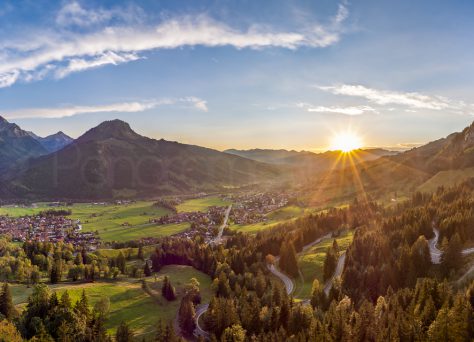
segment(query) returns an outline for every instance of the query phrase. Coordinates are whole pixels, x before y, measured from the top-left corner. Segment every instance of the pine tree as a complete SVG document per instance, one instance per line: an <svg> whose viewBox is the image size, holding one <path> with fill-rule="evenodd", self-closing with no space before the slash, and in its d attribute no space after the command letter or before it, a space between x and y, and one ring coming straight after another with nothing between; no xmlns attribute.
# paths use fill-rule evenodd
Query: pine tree
<svg viewBox="0 0 474 342"><path fill-rule="evenodd" d="M323 290L320 285L319 281L316 278L313 282L312 286L311 299L311 304L313 308L315 308L322 305L323 303L324 298L324 294Z"/></svg>
<svg viewBox="0 0 474 342"><path fill-rule="evenodd" d="M116 341L119 342L132 342L133 340L133 333L132 331L127 324L123 321L122 321L118 327L116 333Z"/></svg>
<svg viewBox="0 0 474 342"><path fill-rule="evenodd" d="M125 274L126 268L126 261L125 257L121 251L120 252L116 259L116 264L122 274Z"/></svg>
<svg viewBox="0 0 474 342"><path fill-rule="evenodd" d="M167 276L165 276L162 287L162 296L168 300L168 301L172 301L176 299L175 289L174 288L169 280Z"/></svg>
<svg viewBox="0 0 474 342"><path fill-rule="evenodd" d="M147 277L151 276L151 270L148 263L149 262L145 262L144 269L144 275Z"/></svg>
<svg viewBox="0 0 474 342"><path fill-rule="evenodd" d="M333 275L336 269L337 265L337 257L333 249L332 248L328 248L326 252L326 256L324 261L323 270L323 277L324 281L330 279Z"/></svg>
<svg viewBox="0 0 474 342"><path fill-rule="evenodd" d="M88 302L88 298L87 297L84 289L83 288L82 294L80 300L76 302L75 310L82 316L86 318L87 321L90 317L90 314Z"/></svg>
<svg viewBox="0 0 474 342"><path fill-rule="evenodd" d="M461 253L462 249L462 245L460 237L458 233L455 233L451 238L442 256L442 265L446 275L448 276L451 271L455 271L462 266L462 255Z"/></svg>
<svg viewBox="0 0 474 342"><path fill-rule="evenodd" d="M2 288L2 291L0 295L0 312L7 320L11 320L15 317L17 313L14 305L12 299L12 297L9 285L5 282Z"/></svg>
<svg viewBox="0 0 474 342"><path fill-rule="evenodd" d="M189 296L184 296L181 301L181 302L178 314L179 325L184 335L188 336L192 336L193 333L196 327L195 320L195 315L196 317L194 306Z"/></svg>

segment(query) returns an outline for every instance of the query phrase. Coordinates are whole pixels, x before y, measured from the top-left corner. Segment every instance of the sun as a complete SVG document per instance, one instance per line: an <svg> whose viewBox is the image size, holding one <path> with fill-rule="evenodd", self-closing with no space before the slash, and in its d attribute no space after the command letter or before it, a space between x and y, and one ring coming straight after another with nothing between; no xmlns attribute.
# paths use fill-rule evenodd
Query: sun
<svg viewBox="0 0 474 342"><path fill-rule="evenodd" d="M346 131L348 132L341 132L336 134L332 139L330 149L333 150L338 150L346 153L358 149L362 147L362 142L359 136L358 136L352 132Z"/></svg>

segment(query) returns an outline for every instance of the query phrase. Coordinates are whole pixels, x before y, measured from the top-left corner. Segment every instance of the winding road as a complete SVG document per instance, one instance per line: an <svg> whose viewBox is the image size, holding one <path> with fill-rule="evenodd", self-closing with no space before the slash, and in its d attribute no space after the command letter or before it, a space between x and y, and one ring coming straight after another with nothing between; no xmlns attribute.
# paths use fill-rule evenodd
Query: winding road
<svg viewBox="0 0 474 342"><path fill-rule="evenodd" d="M435 235L434 237L429 240L429 246L432 264L440 264L441 261L442 251L437 248L436 246L438 242L439 238L439 230L433 226L433 231Z"/></svg>
<svg viewBox="0 0 474 342"><path fill-rule="evenodd" d="M329 293L333 285L334 281L336 278L341 276L343 271L346 257L346 251L339 256L337 265L335 271L333 275L326 283L324 289L324 294L325 292L326 296L330 294Z"/></svg>
<svg viewBox="0 0 474 342"><path fill-rule="evenodd" d="M196 328L193 334L197 337L201 336L207 339L209 338L210 334L203 329L202 328L199 323L200 317L208 310L209 306L209 304L202 304L196 307Z"/></svg>
<svg viewBox="0 0 474 342"><path fill-rule="evenodd" d="M275 265L267 265L267 267L271 273L278 277L284 284L286 289L287 294L290 295L294 290L294 284L293 280L283 273L277 269ZM275 260L277 261L280 259L278 258Z"/></svg>
<svg viewBox="0 0 474 342"><path fill-rule="evenodd" d="M439 230L435 227L433 227L433 231L435 235L432 239L429 240L429 246L431 258L433 264L440 264L443 251L437 248L437 244L439 239ZM467 248L462 250L461 253L464 256L466 256L474 253L474 247L470 247L472 248Z"/></svg>

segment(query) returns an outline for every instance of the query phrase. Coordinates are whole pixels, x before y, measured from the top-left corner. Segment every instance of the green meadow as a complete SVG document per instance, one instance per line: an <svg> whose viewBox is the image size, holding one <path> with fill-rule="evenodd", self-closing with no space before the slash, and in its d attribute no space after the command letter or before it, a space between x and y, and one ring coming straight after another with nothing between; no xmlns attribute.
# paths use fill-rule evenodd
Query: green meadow
<svg viewBox="0 0 474 342"><path fill-rule="evenodd" d="M210 206L226 206L231 203L220 198L221 197L212 196L210 197L206 197L187 200L180 204L176 207L179 212L193 212L195 211L206 212Z"/></svg>
<svg viewBox="0 0 474 342"><path fill-rule="evenodd" d="M318 244L313 246L306 251L298 255L298 265L304 280L302 283L301 279L296 282L295 298L309 298L311 294L312 284L314 279L318 279L321 285L323 282L323 267L327 249L332 245L334 238L331 237L323 240ZM344 252L352 242L354 232L350 229L349 231L345 231L339 236L335 238L339 246L340 253Z"/></svg>
<svg viewBox="0 0 474 342"><path fill-rule="evenodd" d="M255 234L262 230L268 229L273 227L279 224L287 221L292 220L305 214L310 212L310 210L293 205L281 208L267 214L268 221L253 224L241 225L233 224L229 227L232 229L252 234Z"/></svg>
<svg viewBox="0 0 474 342"><path fill-rule="evenodd" d="M145 292L142 288L141 279L121 279L114 281L99 281L92 283L62 283L54 285L49 285L52 291L56 291L60 295L67 290L74 304L79 298L85 289L91 309L101 297L108 297L110 301L110 312L106 324L109 333L114 334L117 327L121 321L127 321L133 330L136 336L145 337L152 336L157 322L161 320L167 322L176 316L185 287L192 277L199 280L203 304L211 299L211 280L209 276L189 266L172 265L164 267L160 272L145 279L150 289L150 293ZM20 311L25 307L28 297L32 292L32 288L24 285L12 285L11 289L14 303ZM165 275L169 278L177 293L176 301L169 302L161 296L161 286Z"/></svg>

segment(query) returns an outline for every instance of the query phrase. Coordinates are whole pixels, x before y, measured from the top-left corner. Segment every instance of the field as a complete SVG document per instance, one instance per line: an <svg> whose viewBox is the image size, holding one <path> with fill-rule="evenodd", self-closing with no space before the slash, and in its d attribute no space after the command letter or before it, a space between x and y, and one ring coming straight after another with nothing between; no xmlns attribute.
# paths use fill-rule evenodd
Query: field
<svg viewBox="0 0 474 342"><path fill-rule="evenodd" d="M451 187L464 181L474 176L474 168L468 168L464 169L456 170L441 171L436 174L424 183L418 187L418 191L430 193L435 192L439 186Z"/></svg>
<svg viewBox="0 0 474 342"><path fill-rule="evenodd" d="M262 230L271 228L278 224L285 222L304 215L304 214L309 212L309 209L305 209L294 205L292 206L288 206L274 211L266 215L268 219L266 222L254 223L256 224L240 225L234 224L229 227L232 229L253 234L257 233Z"/></svg>
<svg viewBox="0 0 474 342"><path fill-rule="evenodd" d="M226 201L218 197L204 197L200 198L187 200L177 206L178 212L192 212L196 211L205 212L209 207L214 206L226 206L231 203Z"/></svg>
<svg viewBox="0 0 474 342"><path fill-rule="evenodd" d="M98 231L102 240L107 241L125 241L137 239L145 237L157 237L175 234L183 231L190 227L187 223L182 224L158 225L149 223L149 219L160 217L170 213L167 209L153 206L153 202L149 201L139 201L134 203L123 205L106 205L86 203L75 204L72 206L63 208L72 210L71 218L82 220L81 221L84 231ZM31 215L51 208L44 204L40 204L35 208L9 207L0 207L0 215L20 216L25 215Z"/></svg>
<svg viewBox="0 0 474 342"><path fill-rule="evenodd" d="M140 279L125 279L114 281L100 281L93 283L66 283L49 286L52 290L57 291L59 296L63 291L68 290L73 302L77 301L84 289L88 295L89 303L91 307L103 296L107 296L110 300L110 314L106 324L109 333L114 334L117 326L123 321L128 322L138 337L152 334L156 324L160 319L166 322L175 317L184 291L184 286L193 277L199 280L202 299L204 303L209 301L211 296L211 279L205 274L189 266L181 266L174 265L164 267L159 273L146 279L152 292L152 296L142 289ZM11 288L14 302L20 310L24 306L33 289L21 285L12 285ZM168 276L176 290L178 296L177 300L170 302L161 297L160 290L164 275Z"/></svg>
<svg viewBox="0 0 474 342"><path fill-rule="evenodd" d="M295 298L309 298L311 293L312 283L315 278L319 279L320 284L323 284L323 267L327 248L332 245L334 238L328 238L319 243L298 256L298 264L304 279L303 284L300 280L296 282ZM345 231L338 237L336 239L338 243L341 253L346 250L351 243L353 238L353 231Z"/></svg>

